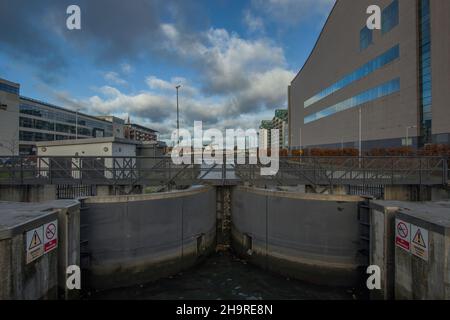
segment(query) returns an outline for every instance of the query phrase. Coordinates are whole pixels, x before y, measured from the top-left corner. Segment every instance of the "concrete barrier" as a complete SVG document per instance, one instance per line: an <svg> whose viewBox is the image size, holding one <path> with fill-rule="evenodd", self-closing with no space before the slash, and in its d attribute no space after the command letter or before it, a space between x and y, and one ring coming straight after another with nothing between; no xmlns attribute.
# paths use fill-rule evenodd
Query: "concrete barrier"
<svg viewBox="0 0 450 320"><path fill-rule="evenodd" d="M354 196L305 194L289 192L280 192L242 187L238 187L233 190L232 201L232 234L233 248L242 256L255 264L267 269L302 280L318 284L345 286L353 286L361 284L359 267L364 264L364 257L359 254L360 237L358 215L358 204L364 199Z"/></svg>
<svg viewBox="0 0 450 320"><path fill-rule="evenodd" d="M183 191L143 195L94 197L84 200L81 218L81 241L86 243L85 253L89 257L87 265L82 266L86 274L89 286L96 289L103 289L126 286L143 283L176 273L199 262L200 258L206 255L214 249L216 232L216 198L215 189L207 187L198 187Z"/></svg>
<svg viewBox="0 0 450 320"><path fill-rule="evenodd" d="M57 199L56 190L56 185L10 185L0 185L0 201L25 202L41 202L53 200Z"/></svg>
<svg viewBox="0 0 450 320"><path fill-rule="evenodd" d="M0 300L22 300L57 299L57 267L58 263L57 250L53 250L44 254L43 241L43 226L57 219L57 210L43 212L34 208L26 207L10 204L6 205L2 203L0 214ZM37 230L37 237L33 242L34 230ZM27 233L30 232L30 238L27 242ZM34 257L31 259L27 256Z"/></svg>
<svg viewBox="0 0 450 320"><path fill-rule="evenodd" d="M408 202L375 200L370 202L370 223L371 229L370 244L370 265L375 265L380 267L381 275L381 290L371 290L370 295L371 299L378 300L389 300L394 299L395 267L395 215L399 208L408 206Z"/></svg>
<svg viewBox="0 0 450 320"><path fill-rule="evenodd" d="M449 259L450 247L450 202L409 203L407 208L400 208L396 214L396 222L403 225L408 231L404 241L395 246L395 298L413 300L450 300L450 263Z"/></svg>
<svg viewBox="0 0 450 320"><path fill-rule="evenodd" d="M0 288L0 298L9 299L53 299L58 296L64 299L72 299L77 298L79 293L77 290L69 291L66 287L66 270L69 265L80 265L79 236L80 225L79 223L80 203L75 200L57 200L45 202L35 203L13 202L0 202L0 273L3 279ZM30 263L25 263L26 244L26 232L53 220L57 220L57 245L55 249ZM56 285L60 288L57 291ZM10 255L6 252L10 251ZM9 297L7 293L9 289Z"/></svg>

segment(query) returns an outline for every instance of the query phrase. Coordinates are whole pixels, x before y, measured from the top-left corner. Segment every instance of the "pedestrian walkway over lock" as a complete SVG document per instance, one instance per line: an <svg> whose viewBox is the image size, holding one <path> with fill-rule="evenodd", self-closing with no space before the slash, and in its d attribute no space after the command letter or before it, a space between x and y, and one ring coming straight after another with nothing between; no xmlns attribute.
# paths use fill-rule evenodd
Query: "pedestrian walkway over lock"
<svg viewBox="0 0 450 320"><path fill-rule="evenodd" d="M170 157L50 157L20 156L18 157L0 157L0 185L44 185L48 184L81 185L150 186L209 184L218 186L247 184L273 186L302 185L322 186L355 185L406 185L447 186L449 181L448 158L438 157L279 157L279 169L276 175L268 176L261 175L262 164L229 164L224 160L222 164L208 165L189 164L175 165Z"/></svg>

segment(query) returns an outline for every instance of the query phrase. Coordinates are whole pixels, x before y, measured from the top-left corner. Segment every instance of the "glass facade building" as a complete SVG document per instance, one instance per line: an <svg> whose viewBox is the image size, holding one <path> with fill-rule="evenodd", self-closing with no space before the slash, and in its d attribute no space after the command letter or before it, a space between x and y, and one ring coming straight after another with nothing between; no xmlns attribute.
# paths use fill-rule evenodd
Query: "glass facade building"
<svg viewBox="0 0 450 320"><path fill-rule="evenodd" d="M368 48L373 42L373 30L368 29L366 25L361 31L360 34L360 50L362 51Z"/></svg>
<svg viewBox="0 0 450 320"><path fill-rule="evenodd" d="M389 0L381 1L360 0L356 1L336 1L307 59L290 83L288 89L289 121L289 145L291 149L320 148L328 149L355 148L361 147L363 152L369 152L375 149L382 149L411 147L421 149L427 147L427 152L434 153L450 145L450 31L450 1L415 0L411 1ZM378 4L381 10L381 30L367 30L367 7Z"/></svg>
<svg viewBox="0 0 450 320"><path fill-rule="evenodd" d="M420 0L419 3L419 59L420 63L419 68L419 77L420 109L421 139L420 144L423 145L432 142L432 81L431 58L431 43L430 20L430 0Z"/></svg>
<svg viewBox="0 0 450 320"><path fill-rule="evenodd" d="M99 137L109 137L113 136L113 128L112 123L83 114L72 111L66 109L25 97L20 97L19 112L19 130L20 154L34 154L34 142L43 141L65 140Z"/></svg>
<svg viewBox="0 0 450 320"><path fill-rule="evenodd" d="M18 95L19 93L19 88L9 85L5 83L0 82L0 90L6 92Z"/></svg>
<svg viewBox="0 0 450 320"><path fill-rule="evenodd" d="M384 34L389 32L390 31L399 24L399 4L398 0L394 0L390 5L383 10L382 15L382 33Z"/></svg>
<svg viewBox="0 0 450 320"><path fill-rule="evenodd" d="M307 108L332 94L369 75L379 69L385 66L399 58L400 54L400 49L398 44L381 55L370 61L332 85L304 102L304 108Z"/></svg>
<svg viewBox="0 0 450 320"><path fill-rule="evenodd" d="M399 91L400 89L400 79L398 78L384 84L366 91L358 95L346 100L332 106L310 115L304 118L304 125L321 119L335 114L339 112L360 106L364 104L389 95Z"/></svg>

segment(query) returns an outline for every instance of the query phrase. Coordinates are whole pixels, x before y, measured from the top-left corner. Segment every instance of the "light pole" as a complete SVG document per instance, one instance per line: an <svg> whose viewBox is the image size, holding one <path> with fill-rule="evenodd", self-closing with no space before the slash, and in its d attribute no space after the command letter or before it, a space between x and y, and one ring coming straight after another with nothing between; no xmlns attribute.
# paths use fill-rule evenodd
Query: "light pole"
<svg viewBox="0 0 450 320"><path fill-rule="evenodd" d="M179 144L180 140L179 142L179 90L181 86L182 85L178 85L174 88L176 88L177 104L177 143Z"/></svg>
<svg viewBox="0 0 450 320"><path fill-rule="evenodd" d="M75 124L76 134L75 138L76 136L76 140L78 140L78 113L79 109L77 107L76 112L76 122Z"/></svg>
<svg viewBox="0 0 450 320"><path fill-rule="evenodd" d="M299 131L300 146L300 152L301 152L303 148L302 141L302 129L300 126Z"/></svg>
<svg viewBox="0 0 450 320"><path fill-rule="evenodd" d="M362 109L363 108L359 107L359 156L361 159L362 155Z"/></svg>
<svg viewBox="0 0 450 320"><path fill-rule="evenodd" d="M405 144L408 148L409 144L410 146L409 141L409 129L412 129L417 128L417 125L413 125L415 126L407 126L406 129L406 137ZM411 144L412 146L412 142L411 140Z"/></svg>

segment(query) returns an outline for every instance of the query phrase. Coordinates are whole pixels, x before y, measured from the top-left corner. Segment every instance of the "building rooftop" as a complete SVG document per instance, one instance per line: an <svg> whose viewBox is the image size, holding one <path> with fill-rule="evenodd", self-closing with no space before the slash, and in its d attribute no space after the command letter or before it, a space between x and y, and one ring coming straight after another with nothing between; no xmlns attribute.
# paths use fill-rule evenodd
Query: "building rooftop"
<svg viewBox="0 0 450 320"><path fill-rule="evenodd" d="M126 124L130 126L144 131L148 131L153 133L157 133L158 131L148 128L144 126L133 123L128 123Z"/></svg>
<svg viewBox="0 0 450 320"><path fill-rule="evenodd" d="M30 102L35 103L51 108L67 112L72 114L89 118L100 122L104 122L108 124L111 124L111 122L100 118L98 117L89 115L81 112L77 112L66 108L54 105L46 102L31 98L23 96L20 96L20 99L23 100Z"/></svg>
<svg viewBox="0 0 450 320"><path fill-rule="evenodd" d="M264 120L262 121L261 122L260 129L271 129L273 128L273 124L272 120Z"/></svg>
<svg viewBox="0 0 450 320"><path fill-rule="evenodd" d="M36 145L38 147L57 146L80 145L90 144L107 143L115 143L128 144L139 145L143 143L139 141L113 137L102 137L100 138L92 138L73 140L63 140L49 141L37 142Z"/></svg>
<svg viewBox="0 0 450 320"><path fill-rule="evenodd" d="M275 111L275 118L281 119L282 120L287 121L288 117L288 110L284 109L279 109Z"/></svg>

